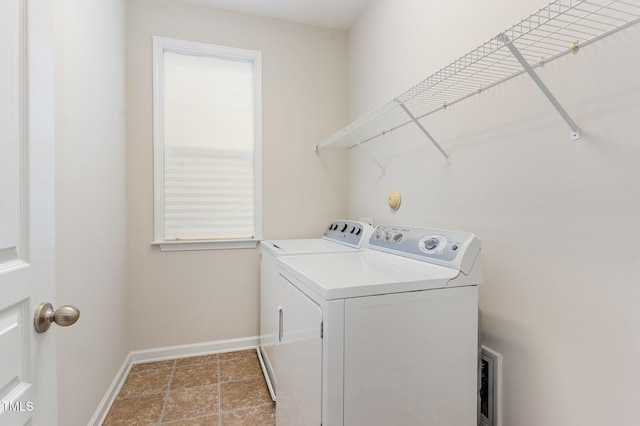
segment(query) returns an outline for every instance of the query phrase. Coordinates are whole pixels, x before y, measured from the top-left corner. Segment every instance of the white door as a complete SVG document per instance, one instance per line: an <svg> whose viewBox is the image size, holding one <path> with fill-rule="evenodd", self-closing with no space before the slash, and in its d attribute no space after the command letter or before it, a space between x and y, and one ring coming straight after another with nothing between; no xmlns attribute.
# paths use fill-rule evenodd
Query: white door
<svg viewBox="0 0 640 426"><path fill-rule="evenodd" d="M36 306L45 301L53 301L54 291L54 176L53 49L52 2L48 0L0 0L0 425L21 425L30 421L33 426L56 424L56 389L54 333L35 333L33 317Z"/></svg>

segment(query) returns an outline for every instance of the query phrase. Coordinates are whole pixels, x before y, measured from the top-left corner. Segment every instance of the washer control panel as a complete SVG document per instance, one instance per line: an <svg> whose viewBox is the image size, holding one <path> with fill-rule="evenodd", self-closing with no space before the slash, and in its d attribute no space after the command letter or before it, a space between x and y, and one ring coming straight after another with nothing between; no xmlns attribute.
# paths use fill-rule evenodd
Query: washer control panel
<svg viewBox="0 0 640 426"><path fill-rule="evenodd" d="M323 237L325 239L344 244L357 248L360 248L367 240L373 229L369 224L363 222L346 220L338 220L329 224L325 230Z"/></svg>
<svg viewBox="0 0 640 426"><path fill-rule="evenodd" d="M464 256L472 256L474 260L480 249L480 240L474 234L456 231L439 230L426 228L407 227L387 225L378 225L369 239L369 248L428 262L436 263L444 266L461 267Z"/></svg>

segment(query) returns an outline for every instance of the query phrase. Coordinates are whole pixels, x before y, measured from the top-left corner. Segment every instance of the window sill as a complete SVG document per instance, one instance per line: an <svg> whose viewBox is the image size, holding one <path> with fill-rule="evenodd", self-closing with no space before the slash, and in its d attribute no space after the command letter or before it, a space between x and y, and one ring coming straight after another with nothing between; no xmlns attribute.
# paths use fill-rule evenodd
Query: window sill
<svg viewBox="0 0 640 426"><path fill-rule="evenodd" d="M151 243L152 245L159 246L161 251L193 251L197 250L240 249L252 249L256 247L259 241L258 239L249 239L247 240L210 240L160 241L155 241Z"/></svg>

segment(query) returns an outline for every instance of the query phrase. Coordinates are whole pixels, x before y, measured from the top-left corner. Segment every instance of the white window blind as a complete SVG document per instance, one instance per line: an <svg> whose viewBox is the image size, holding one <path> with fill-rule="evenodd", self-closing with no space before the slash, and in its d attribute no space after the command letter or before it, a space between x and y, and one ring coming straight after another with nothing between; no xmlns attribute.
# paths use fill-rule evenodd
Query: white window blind
<svg viewBox="0 0 640 426"><path fill-rule="evenodd" d="M260 210L259 182L260 159L259 56L235 49L190 43L181 48L175 40L160 39L154 41L163 48L156 47L156 77L158 81L156 89L156 143L156 162L162 157L161 171L156 169L156 186L161 186L161 195L156 187L156 242L179 241L254 240L259 238Z"/></svg>

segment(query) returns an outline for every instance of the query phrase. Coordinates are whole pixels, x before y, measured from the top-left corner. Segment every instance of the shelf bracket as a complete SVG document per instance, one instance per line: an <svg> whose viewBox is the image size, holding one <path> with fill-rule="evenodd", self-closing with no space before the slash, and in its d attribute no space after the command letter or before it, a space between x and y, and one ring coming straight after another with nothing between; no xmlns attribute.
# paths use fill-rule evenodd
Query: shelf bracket
<svg viewBox="0 0 640 426"><path fill-rule="evenodd" d="M443 149L419 121L403 103L397 99L394 99L416 125L427 137L432 143L440 152L445 158L445 164L448 165L450 164L450 159L447 153Z"/></svg>
<svg viewBox="0 0 640 426"><path fill-rule="evenodd" d="M581 133L580 129L577 125L543 82L528 63L506 34L502 33L497 36L498 41L503 42L523 68L529 75L547 98L560 114L571 129L570 134L570 140L577 140L581 138Z"/></svg>

